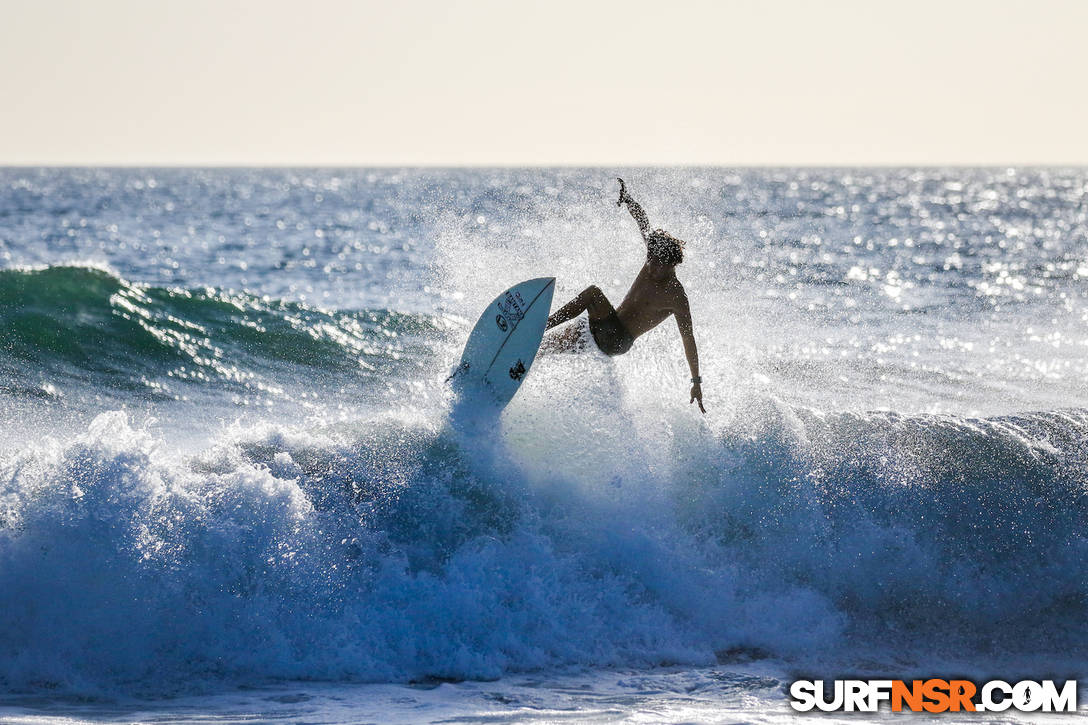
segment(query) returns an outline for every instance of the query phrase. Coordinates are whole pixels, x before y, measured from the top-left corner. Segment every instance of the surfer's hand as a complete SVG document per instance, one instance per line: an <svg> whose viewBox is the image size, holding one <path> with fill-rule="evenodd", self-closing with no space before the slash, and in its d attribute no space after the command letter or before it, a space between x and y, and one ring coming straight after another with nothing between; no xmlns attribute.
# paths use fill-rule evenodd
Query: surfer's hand
<svg viewBox="0 0 1088 725"><path fill-rule="evenodd" d="M617 207L621 207L627 199L627 194L626 190L625 183L622 178L616 177L620 185L620 189L619 198L617 202Z"/></svg>
<svg viewBox="0 0 1088 725"><path fill-rule="evenodd" d="M703 405L702 396L701 385L697 383L691 387L691 399L688 404L697 402L701 413L705 414L706 411Z"/></svg>

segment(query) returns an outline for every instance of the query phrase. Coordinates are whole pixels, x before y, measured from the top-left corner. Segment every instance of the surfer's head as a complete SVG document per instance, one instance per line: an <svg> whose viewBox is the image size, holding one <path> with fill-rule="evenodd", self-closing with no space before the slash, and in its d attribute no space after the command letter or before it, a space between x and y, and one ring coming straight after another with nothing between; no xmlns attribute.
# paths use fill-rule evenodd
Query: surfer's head
<svg viewBox="0 0 1088 725"><path fill-rule="evenodd" d="M656 229L647 236L647 247L648 261L671 267L678 265L683 262L683 250L684 242L661 229Z"/></svg>

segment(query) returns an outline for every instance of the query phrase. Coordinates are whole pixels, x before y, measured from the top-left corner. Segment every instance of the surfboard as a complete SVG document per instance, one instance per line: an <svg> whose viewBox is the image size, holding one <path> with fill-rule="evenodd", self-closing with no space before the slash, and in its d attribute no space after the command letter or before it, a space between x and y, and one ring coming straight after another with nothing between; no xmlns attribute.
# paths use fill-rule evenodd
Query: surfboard
<svg viewBox="0 0 1088 725"><path fill-rule="evenodd" d="M504 291L487 306L468 337L460 362L452 377L452 384L464 403L470 401L499 410L509 403L528 374L542 340L554 293L555 277L545 277L524 281Z"/></svg>

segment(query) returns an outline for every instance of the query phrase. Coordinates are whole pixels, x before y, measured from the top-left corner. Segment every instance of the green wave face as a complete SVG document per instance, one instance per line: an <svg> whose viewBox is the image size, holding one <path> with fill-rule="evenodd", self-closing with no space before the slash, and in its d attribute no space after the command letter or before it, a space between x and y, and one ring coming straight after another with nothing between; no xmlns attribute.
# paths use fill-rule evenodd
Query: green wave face
<svg viewBox="0 0 1088 725"><path fill-rule="evenodd" d="M265 389L281 376L325 379L347 376L356 381L382 376L411 361L410 348L442 329L441 319L382 310L329 312L290 302L213 289L172 289L128 282L103 269L77 266L57 266L38 269L0 269L0 363L14 379L78 380L115 389L160 391L169 382Z"/></svg>

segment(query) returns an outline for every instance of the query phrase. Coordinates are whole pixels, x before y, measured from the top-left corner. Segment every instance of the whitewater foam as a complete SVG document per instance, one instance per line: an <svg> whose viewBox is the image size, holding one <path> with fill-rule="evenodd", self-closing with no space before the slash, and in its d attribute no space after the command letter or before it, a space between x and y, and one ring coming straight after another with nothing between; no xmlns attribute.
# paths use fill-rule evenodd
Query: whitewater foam
<svg viewBox="0 0 1088 725"><path fill-rule="evenodd" d="M45 683L76 689L120 682L151 689L204 679L341 678L369 681L486 678L542 667L713 663L720 653L748 649L810 667L896 644L897 656L923 660L935 650L952 659L1003 652L1002 667L1022 653L1067 652L1083 613L1085 414L1077 412L992 420L813 415L772 406L748 429L674 440L662 455L659 436L598 438L574 457L542 457L532 436L512 437L487 460L441 421L390 416L315 429L275 426L225 439L194 457L180 458L150 431L133 428L121 412L99 416L84 435L42 443L5 462L0 512L0 606L7 614L0 632L3 683L16 688Z"/></svg>

